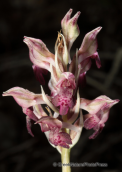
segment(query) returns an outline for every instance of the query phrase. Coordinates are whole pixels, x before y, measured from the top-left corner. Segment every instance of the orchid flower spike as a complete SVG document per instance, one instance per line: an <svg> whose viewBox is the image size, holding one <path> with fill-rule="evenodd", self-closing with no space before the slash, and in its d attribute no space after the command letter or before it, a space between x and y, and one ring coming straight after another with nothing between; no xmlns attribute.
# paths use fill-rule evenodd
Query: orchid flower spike
<svg viewBox="0 0 122 172"><path fill-rule="evenodd" d="M61 26L62 30L58 32L58 36L55 45L55 54L51 53L46 46L42 40L30 37L24 37L24 41L27 45L29 49L29 55L30 59L34 66L32 66L36 79L42 84L48 84L51 94L49 95L46 94L43 87L41 85L41 93L36 94L20 87L15 87L10 89L3 93L3 96L12 96L15 100L22 108L23 112L26 116L27 129L30 135L34 136L31 130L32 121L40 126L42 132L44 132L50 144L58 150L62 155L62 149L64 148L71 149L78 141L80 137L83 127L87 129L91 129L96 130L89 139L94 139L102 130L105 124L108 119L110 108L115 104L119 102L119 99L113 100L105 96L100 96L93 100L88 100L80 97L79 90L82 86L85 86L85 77L87 73L91 66L91 59L94 59L98 68L100 68L101 64L97 49L98 48L97 39L97 34L101 31L102 27L98 27L94 29L86 34L79 49L77 48L72 60L70 56L70 51L73 44L77 37L79 36L80 32L77 22L81 12L77 12L72 18L71 15L74 10L70 9L63 18L61 22ZM47 74L48 70L50 73L50 79L48 83L46 83L43 75ZM83 115L82 109L86 110L89 113L87 115ZM42 107L42 104L46 105L46 108Z"/></svg>

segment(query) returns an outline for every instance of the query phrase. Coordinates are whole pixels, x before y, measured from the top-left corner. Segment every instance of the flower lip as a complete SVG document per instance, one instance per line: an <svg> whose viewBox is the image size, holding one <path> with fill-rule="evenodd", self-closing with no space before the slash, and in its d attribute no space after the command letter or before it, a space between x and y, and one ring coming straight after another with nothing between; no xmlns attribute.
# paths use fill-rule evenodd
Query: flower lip
<svg viewBox="0 0 122 172"><path fill-rule="evenodd" d="M65 148L69 148L69 144L72 144L71 137L70 139L70 135L64 132L55 132L51 131L49 135L49 141L56 146L58 146L58 145Z"/></svg>

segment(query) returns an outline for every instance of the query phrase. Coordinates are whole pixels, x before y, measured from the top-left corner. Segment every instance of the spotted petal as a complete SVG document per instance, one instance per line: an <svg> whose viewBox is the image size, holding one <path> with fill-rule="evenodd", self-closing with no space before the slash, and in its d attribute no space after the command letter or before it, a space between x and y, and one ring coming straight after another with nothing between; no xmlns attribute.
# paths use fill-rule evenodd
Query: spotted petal
<svg viewBox="0 0 122 172"><path fill-rule="evenodd" d="M44 125L46 125L46 129L42 128L42 132L49 131L49 130L53 130L56 131L54 130L59 131L62 127L62 122L55 118L48 116L44 116L40 118L36 123L46 124Z"/></svg>
<svg viewBox="0 0 122 172"><path fill-rule="evenodd" d="M60 146L65 148L69 148L69 144L72 144L71 138L70 138L69 134L68 134L64 132L55 132L51 131L49 134L49 140L52 144L56 146Z"/></svg>

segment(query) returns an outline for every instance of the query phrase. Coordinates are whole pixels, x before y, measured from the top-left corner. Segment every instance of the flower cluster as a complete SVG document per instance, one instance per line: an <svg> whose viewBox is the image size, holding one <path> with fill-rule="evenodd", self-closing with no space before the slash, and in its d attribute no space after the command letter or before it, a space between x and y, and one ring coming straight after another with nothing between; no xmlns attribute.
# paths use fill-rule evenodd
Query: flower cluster
<svg viewBox="0 0 122 172"><path fill-rule="evenodd" d="M101 64L97 50L97 40L96 38L102 27L98 27L90 32L86 34L81 45L79 49L76 50L76 54L74 56L71 61L70 52L71 48L74 42L79 35L80 32L78 27L77 22L80 12L78 12L71 18L72 9L70 9L62 20L61 22L62 32L63 33L59 32L55 45L55 55L50 52L45 45L41 40L29 37L24 37L24 41L27 45L29 49L29 53L30 59L33 64L33 69L36 77L42 85L45 81L43 75L49 71L51 73L51 77L48 84L51 93L50 95L46 95L41 85L41 94L35 94L25 89L18 87L14 87L3 93L3 96L12 96L18 104L22 107L23 111L26 115L27 127L29 133L33 136L31 129L31 120L35 121L35 123L40 125L42 132L44 132L47 138L51 145L55 147L61 152L61 147L70 148L74 146L77 142L80 136L83 126L87 129L91 129L96 130L89 139L94 139L102 130L108 118L110 108L120 100L112 100L105 96L100 96L93 100L87 100L83 98L80 98L79 91L79 83L84 84L83 82L87 71L91 68L91 59L94 59L98 68L100 68ZM41 104L46 104L47 106L48 113L47 115ZM86 110L89 114L83 115L82 113L82 109ZM52 110L54 112L52 115Z"/></svg>

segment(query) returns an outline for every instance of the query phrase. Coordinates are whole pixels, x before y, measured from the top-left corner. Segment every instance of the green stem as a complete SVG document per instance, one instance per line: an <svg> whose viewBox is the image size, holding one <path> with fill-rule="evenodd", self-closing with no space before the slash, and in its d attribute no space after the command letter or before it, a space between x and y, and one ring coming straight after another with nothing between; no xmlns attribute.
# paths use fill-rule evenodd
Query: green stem
<svg viewBox="0 0 122 172"><path fill-rule="evenodd" d="M62 172L71 172L70 163L70 147L69 149L65 148L62 147L62 152L61 156L62 164ZM66 123L67 119L67 116L65 116L67 115L63 116L63 121L65 121ZM65 129L65 132L69 134L69 129Z"/></svg>
<svg viewBox="0 0 122 172"><path fill-rule="evenodd" d="M62 148L62 158L61 156L62 160L62 172L71 172L70 163L70 149L64 148Z"/></svg>

